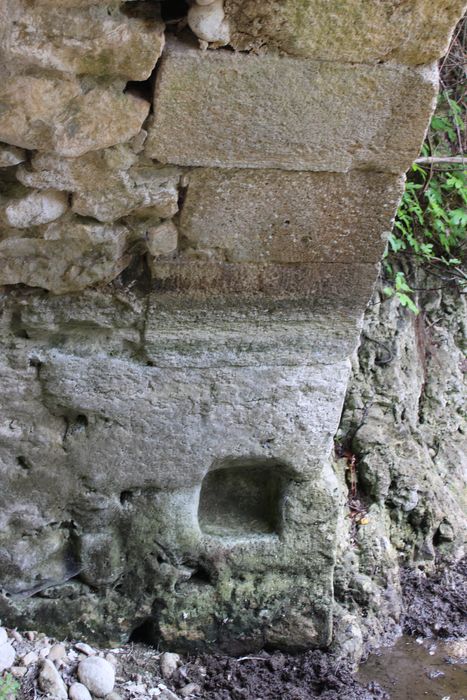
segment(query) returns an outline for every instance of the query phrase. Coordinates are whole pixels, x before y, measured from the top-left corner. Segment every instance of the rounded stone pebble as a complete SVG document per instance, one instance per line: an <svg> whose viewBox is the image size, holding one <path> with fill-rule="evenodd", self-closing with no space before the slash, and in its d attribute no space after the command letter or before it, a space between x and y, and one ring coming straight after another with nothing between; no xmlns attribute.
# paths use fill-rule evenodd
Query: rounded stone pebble
<svg viewBox="0 0 467 700"><path fill-rule="evenodd" d="M161 655L160 660L161 673L163 678L167 679L171 677L176 670L180 661L180 657L178 654L166 652Z"/></svg>
<svg viewBox="0 0 467 700"><path fill-rule="evenodd" d="M76 682L71 685L69 689L68 694L70 700L92 700L92 696L86 686L81 683Z"/></svg>
<svg viewBox="0 0 467 700"><path fill-rule="evenodd" d="M91 656L79 662L78 669L78 677L81 683L83 683L92 694L100 698L105 696L112 692L115 682L115 671L112 665L106 660L96 656Z"/></svg>
<svg viewBox="0 0 467 700"><path fill-rule="evenodd" d="M0 627L0 646L8 642L8 637L6 629L2 627Z"/></svg>
<svg viewBox="0 0 467 700"><path fill-rule="evenodd" d="M14 663L16 657L16 653L12 645L8 642L0 645L0 673L10 668Z"/></svg>

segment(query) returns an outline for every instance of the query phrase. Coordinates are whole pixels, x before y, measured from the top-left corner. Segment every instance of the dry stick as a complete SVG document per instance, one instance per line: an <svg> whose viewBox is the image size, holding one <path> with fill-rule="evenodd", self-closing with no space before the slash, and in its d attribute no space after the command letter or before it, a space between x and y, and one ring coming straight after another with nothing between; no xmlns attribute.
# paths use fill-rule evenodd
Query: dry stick
<svg viewBox="0 0 467 700"><path fill-rule="evenodd" d="M420 164L450 163L458 163L467 165L467 156L440 157L432 156L428 156L426 157L421 157L415 160L415 163Z"/></svg>

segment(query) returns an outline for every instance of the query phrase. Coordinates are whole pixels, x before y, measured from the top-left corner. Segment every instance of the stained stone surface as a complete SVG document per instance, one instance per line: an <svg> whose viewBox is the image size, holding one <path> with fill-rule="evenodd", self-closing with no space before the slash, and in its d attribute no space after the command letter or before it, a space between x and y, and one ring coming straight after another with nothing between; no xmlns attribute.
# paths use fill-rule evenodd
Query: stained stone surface
<svg viewBox="0 0 467 700"><path fill-rule="evenodd" d="M433 61L445 46L462 3L450 0L435 8L425 0L324 2L216 0L211 10L190 10L188 21L201 41L199 48L183 21L164 27L158 2L106 0L0 0L2 84L0 88L0 519L0 616L2 624L120 645L135 631L156 646L244 653L267 646L295 650L331 644L336 610L336 643L348 649L348 631L363 627L347 608L336 608L335 581L345 588L346 490L331 466L333 445L365 307L372 293L376 269L403 184L403 174L417 154L435 99L437 75ZM385 542L390 517L381 511L360 556L391 564L392 581L397 558ZM379 478L365 465L376 493ZM405 506L416 502L411 485ZM455 531L448 521L439 537Z"/></svg>
<svg viewBox="0 0 467 700"><path fill-rule="evenodd" d="M157 77L154 98L155 109L146 144L147 155L160 161L199 166L273 168L292 170L345 171L356 168L399 173L407 169L418 153L437 92L437 71L435 66L416 70L396 65L368 65L307 60L267 54L259 56L222 50L207 53L189 49L181 43L171 42L163 55Z"/></svg>
<svg viewBox="0 0 467 700"><path fill-rule="evenodd" d="M114 75L137 81L148 79L160 55L164 42L164 25L158 16L158 5L153 3L151 13L147 2L143 12L123 13L116 3L46 3L41 11L24 0L2 0L6 21L3 30L7 38L4 47L5 60L18 69L33 67L65 73L85 74L108 77Z"/></svg>
<svg viewBox="0 0 467 700"><path fill-rule="evenodd" d="M143 100L123 92L124 84L105 85L93 80L83 81L69 77L62 78L50 77L46 72L42 77L34 74L14 76L5 81L0 89L0 99L2 106L0 117L0 139L10 144L40 151L54 151L65 157L75 157L92 150L96 150L126 141L138 133L149 111L149 105Z"/></svg>
<svg viewBox="0 0 467 700"><path fill-rule="evenodd" d="M230 43L236 50L278 50L289 54L329 61L359 63L372 63L392 61L412 65L429 63L445 54L448 47L448 37L465 10L465 0L448 0L444 2L434 2L430 0L407 0L403 2L391 0L343 0L337 4L322 0L225 0L225 11L230 27Z"/></svg>

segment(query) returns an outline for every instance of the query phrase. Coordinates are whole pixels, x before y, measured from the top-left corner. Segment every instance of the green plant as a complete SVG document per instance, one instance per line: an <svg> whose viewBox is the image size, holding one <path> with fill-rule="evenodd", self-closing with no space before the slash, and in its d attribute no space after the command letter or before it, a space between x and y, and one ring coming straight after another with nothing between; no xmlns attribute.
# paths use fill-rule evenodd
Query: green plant
<svg viewBox="0 0 467 700"><path fill-rule="evenodd" d="M467 163L464 159L467 131L465 121L467 115L463 66L466 55L467 21L464 17L456 32L449 53L441 65L441 89L436 112L432 119L426 140L422 149L421 156L414 164L409 172L405 190L397 214L393 230L388 239L388 249L383 262L387 283L384 289L385 295L396 297L402 305L415 313L419 312L415 300L415 290L407 277L407 269L422 268L426 274L435 278L438 288L448 285L456 285L461 292L467 292L467 275L464 268L467 240Z"/></svg>
<svg viewBox="0 0 467 700"><path fill-rule="evenodd" d="M10 673L6 673L3 677L0 677L0 700L15 700L18 691L20 687L19 682L12 677Z"/></svg>

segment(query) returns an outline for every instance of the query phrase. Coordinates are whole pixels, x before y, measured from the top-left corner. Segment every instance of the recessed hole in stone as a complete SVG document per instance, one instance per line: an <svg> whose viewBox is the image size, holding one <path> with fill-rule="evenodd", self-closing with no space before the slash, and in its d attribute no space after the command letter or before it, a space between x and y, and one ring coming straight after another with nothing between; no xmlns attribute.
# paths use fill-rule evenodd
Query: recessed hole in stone
<svg viewBox="0 0 467 700"><path fill-rule="evenodd" d="M31 464L28 461L24 456L18 456L17 458L17 462L20 467L25 470L29 470L31 468Z"/></svg>
<svg viewBox="0 0 467 700"><path fill-rule="evenodd" d="M209 472L202 483L199 507L199 522L201 530L209 535L229 537L237 537L279 534L281 528L283 495L285 484L285 480L278 463L260 463L247 461L242 463L238 462Z"/></svg>

